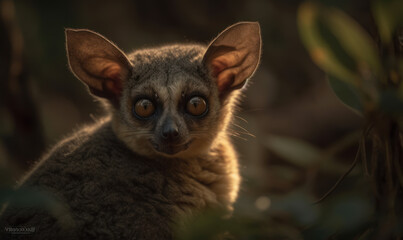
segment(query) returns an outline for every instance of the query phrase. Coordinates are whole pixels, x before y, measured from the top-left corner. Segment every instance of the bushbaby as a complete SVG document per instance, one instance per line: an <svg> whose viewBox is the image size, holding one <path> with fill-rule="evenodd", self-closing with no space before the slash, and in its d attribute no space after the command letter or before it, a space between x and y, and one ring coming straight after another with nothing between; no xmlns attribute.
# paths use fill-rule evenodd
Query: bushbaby
<svg viewBox="0 0 403 240"><path fill-rule="evenodd" d="M58 143L51 151L38 162L34 168L21 182L18 187L29 187L50 193L67 205L72 221L67 224L62 222L63 216L56 217L41 209L15 206L11 201L0 217L0 226L34 226L37 230L30 237L37 239L174 239L174 227L193 215L208 208L221 208L231 211L239 189L240 179L236 153L229 139L227 128L230 123L234 106L242 88L255 71L259 63L261 52L261 40L259 23L253 22L241 22L231 26L218 35L208 46L193 44L179 44L135 51L127 55L111 42L99 34L88 30L66 29L67 54L71 70L77 78L87 85L92 95L106 103L107 115L95 123L83 127Z"/></svg>

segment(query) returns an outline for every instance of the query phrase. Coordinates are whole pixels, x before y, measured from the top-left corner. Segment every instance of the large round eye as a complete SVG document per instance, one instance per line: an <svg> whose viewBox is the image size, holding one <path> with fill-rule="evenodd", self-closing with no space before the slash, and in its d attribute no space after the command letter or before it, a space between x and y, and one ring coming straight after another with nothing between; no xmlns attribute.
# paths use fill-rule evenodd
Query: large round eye
<svg viewBox="0 0 403 240"><path fill-rule="evenodd" d="M201 97L195 96L196 97L192 97L187 103L186 107L186 111L190 114L194 116L200 116L206 113L207 109L207 105L205 100Z"/></svg>
<svg viewBox="0 0 403 240"><path fill-rule="evenodd" d="M153 103L150 100L146 99L141 99L136 102L134 107L134 111L137 116L141 118L146 118L151 116L155 111L155 107Z"/></svg>

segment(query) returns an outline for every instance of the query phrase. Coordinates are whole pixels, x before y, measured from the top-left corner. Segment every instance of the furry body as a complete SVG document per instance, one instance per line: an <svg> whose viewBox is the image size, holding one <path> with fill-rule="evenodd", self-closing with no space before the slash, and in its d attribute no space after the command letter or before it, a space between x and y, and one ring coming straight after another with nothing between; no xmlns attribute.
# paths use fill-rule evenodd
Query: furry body
<svg viewBox="0 0 403 240"><path fill-rule="evenodd" d="M20 226L35 227L37 231L29 236L38 239L173 239L176 226L186 223L186 219L206 209L219 208L231 211L239 189L240 179L236 154L229 140L227 128L232 116L233 106L239 94L236 90L243 86L256 69L260 56L260 29L258 23L239 23L225 30L208 47L201 45L174 45L136 51L127 56L113 44L100 35L87 30L66 30L68 56L71 69L76 76L86 84L94 95L105 99L108 115L92 125L86 126L64 139L51 150L22 181L19 187L36 189L50 193L67 206L71 219L59 212L51 214L42 209L17 206L11 202L0 217L0 226L16 227ZM2 232L4 237L11 237L6 233Z"/></svg>
<svg viewBox="0 0 403 240"><path fill-rule="evenodd" d="M172 226L181 215L191 213L209 206L229 205L229 199L233 199L237 191L238 173L230 145L219 145L216 149L212 149L208 156L182 161L175 159L149 159L136 154L127 148L124 143L117 138L112 129L110 118L94 125L83 128L57 145L29 176L22 185L26 187L37 187L55 194L57 198L67 203L74 220L74 227L63 232L56 219L44 210L36 209L14 209L9 207L2 217L2 223L11 226L35 226L38 232L31 236L38 239L64 238L69 239L172 239ZM227 151L222 151L225 146Z"/></svg>
<svg viewBox="0 0 403 240"><path fill-rule="evenodd" d="M22 183L21 187L32 187L52 193L62 202L66 203L73 218L74 227L63 232L56 218L42 210L19 210L17 215L14 208L8 208L2 217L8 226L34 226L38 228L37 239L63 237L85 239L89 238L102 239L172 239L174 225L182 218L188 217L205 208L221 207L230 210L236 198L240 180L235 152L224 131L219 136L211 135L217 138L215 142L205 141L194 147L201 154L188 158L171 158L160 156L149 158L142 156L151 154L143 144L147 144L136 131L131 132L124 122L131 118L126 111L115 111L114 114L97 123L83 128L56 145L48 155L44 157ZM200 80L207 75L201 64L202 53L205 49L200 45L178 46L164 46L165 51L149 50L142 50L129 55L132 61L141 64L135 72L147 82L146 88L154 81L154 89L160 89L160 97L167 98L176 94L164 92L160 85L167 86L169 81L177 81L173 84L186 84L188 88L202 89L200 82L191 82L187 75L199 74ZM199 130L215 133L216 129L226 127L226 119L230 113L223 110L217 117L220 119L214 127L210 124L196 125ZM130 89L142 92L147 90L137 86L143 82L129 83L134 86L124 86L125 94L131 95ZM183 82L180 78L168 78L175 73L182 76ZM212 94L211 86L206 85L205 90ZM171 87L171 91L179 91L182 87ZM122 109L132 104L121 104ZM202 149L203 143L209 150ZM109 110L113 112L113 108L109 106Z"/></svg>

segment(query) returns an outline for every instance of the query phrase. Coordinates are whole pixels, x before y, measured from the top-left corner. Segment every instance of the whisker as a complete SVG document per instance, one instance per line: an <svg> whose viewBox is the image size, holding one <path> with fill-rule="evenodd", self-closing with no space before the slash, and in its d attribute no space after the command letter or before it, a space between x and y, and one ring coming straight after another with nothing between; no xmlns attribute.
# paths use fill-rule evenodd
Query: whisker
<svg viewBox="0 0 403 240"><path fill-rule="evenodd" d="M241 135L236 135L231 133L229 135L236 138L246 141L247 141L247 139L240 136Z"/></svg>
<svg viewBox="0 0 403 240"><path fill-rule="evenodd" d="M234 126L239 128L244 131L242 132L241 133L255 138L256 136L250 133L248 130L237 124L233 123L233 127Z"/></svg>
<svg viewBox="0 0 403 240"><path fill-rule="evenodd" d="M246 119L239 116L234 115L235 118L239 119L244 122L247 123L249 122L246 120Z"/></svg>

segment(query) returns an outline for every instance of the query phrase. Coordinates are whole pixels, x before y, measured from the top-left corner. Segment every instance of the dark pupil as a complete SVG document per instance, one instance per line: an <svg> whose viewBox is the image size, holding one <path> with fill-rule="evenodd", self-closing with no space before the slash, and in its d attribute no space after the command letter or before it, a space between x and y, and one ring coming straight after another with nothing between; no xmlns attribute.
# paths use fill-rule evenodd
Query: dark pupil
<svg viewBox="0 0 403 240"><path fill-rule="evenodd" d="M148 100L143 100L141 104L145 111L146 110L147 110L148 107L150 103Z"/></svg>
<svg viewBox="0 0 403 240"><path fill-rule="evenodd" d="M191 104L195 107L193 108L197 108L198 104L199 106L200 100L197 98L195 98L191 100Z"/></svg>

